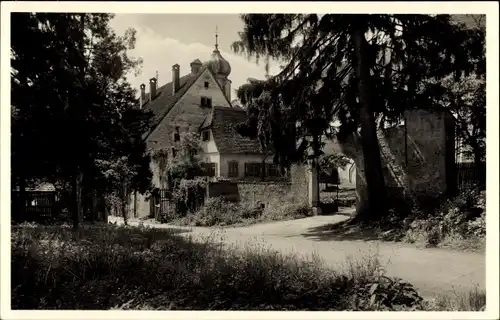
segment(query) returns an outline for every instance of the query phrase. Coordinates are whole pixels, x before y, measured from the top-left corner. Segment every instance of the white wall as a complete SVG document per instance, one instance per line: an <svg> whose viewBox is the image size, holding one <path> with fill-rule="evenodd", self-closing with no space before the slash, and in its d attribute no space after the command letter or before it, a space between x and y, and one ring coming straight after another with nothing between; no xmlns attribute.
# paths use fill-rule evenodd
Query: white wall
<svg viewBox="0 0 500 320"><path fill-rule="evenodd" d="M218 150L214 140L213 134L211 129L204 129L209 131L209 141L201 141L201 146L204 153L209 154L214 153L218 153Z"/></svg>
<svg viewBox="0 0 500 320"><path fill-rule="evenodd" d="M356 167L354 161L351 160L351 163L349 164L344 168L338 168L338 171L341 185L342 184L348 184L355 185L356 181Z"/></svg>

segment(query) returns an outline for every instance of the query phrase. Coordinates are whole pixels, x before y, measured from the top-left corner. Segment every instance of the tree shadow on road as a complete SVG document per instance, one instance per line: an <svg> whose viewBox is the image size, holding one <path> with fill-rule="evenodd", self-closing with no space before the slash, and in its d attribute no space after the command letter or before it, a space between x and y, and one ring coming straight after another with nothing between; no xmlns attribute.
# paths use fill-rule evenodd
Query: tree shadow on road
<svg viewBox="0 0 500 320"><path fill-rule="evenodd" d="M367 241L371 241L380 240L378 231L372 229L362 228L356 225L352 226L346 225L345 221L335 223L331 223L315 227L309 228L306 233L303 233L302 236L317 241L360 241L358 240Z"/></svg>
<svg viewBox="0 0 500 320"><path fill-rule="evenodd" d="M342 221L333 223L329 223L322 225L309 228L307 232L300 234L304 237L317 241L383 241L388 236L390 236L389 232L385 232L378 227L367 225L361 225L356 223L352 223L352 218Z"/></svg>

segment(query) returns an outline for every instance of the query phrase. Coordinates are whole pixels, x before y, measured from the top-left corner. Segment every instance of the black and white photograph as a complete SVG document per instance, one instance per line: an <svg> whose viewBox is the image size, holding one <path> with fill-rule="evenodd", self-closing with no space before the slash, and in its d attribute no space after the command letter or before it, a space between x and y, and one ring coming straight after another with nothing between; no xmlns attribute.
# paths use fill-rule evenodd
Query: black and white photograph
<svg viewBox="0 0 500 320"><path fill-rule="evenodd" d="M106 2L72 10L70 4L57 1L60 10L45 9L42 2L30 2L36 10L15 3L2 5L2 76L2 270L2 293L10 291L10 299L2 298L2 319L12 319L17 311L41 311L110 311L362 311L361 319L374 311L411 312L429 318L430 312L468 312L477 319L498 318L498 259L498 225L498 3L456 3L461 13L430 12L408 3L406 11L392 13L387 2L387 13L372 12L355 2L350 3L359 13L328 9L312 14L304 2L294 13L278 13L293 2L256 3L251 7L242 2L227 2L234 11L224 12L225 2L199 2L207 11L175 13L160 3L144 2L150 12L127 10L105 10ZM232 318L234 313L220 313L221 317ZM122 2L123 9L134 3Z"/></svg>

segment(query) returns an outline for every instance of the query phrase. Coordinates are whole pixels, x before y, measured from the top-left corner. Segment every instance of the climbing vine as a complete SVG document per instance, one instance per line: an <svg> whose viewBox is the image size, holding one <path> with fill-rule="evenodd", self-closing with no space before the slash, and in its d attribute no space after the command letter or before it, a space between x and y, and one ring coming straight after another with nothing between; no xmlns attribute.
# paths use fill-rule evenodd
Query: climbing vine
<svg viewBox="0 0 500 320"><path fill-rule="evenodd" d="M161 185L165 181L167 182L166 186L169 191L169 196L174 207L174 212L170 212L169 215L178 216L194 211L203 203L206 187L206 181L200 177L203 176L201 153L201 147L198 135L191 133L183 133L175 153L169 153L167 149L155 149L150 151L151 158L158 167Z"/></svg>
<svg viewBox="0 0 500 320"><path fill-rule="evenodd" d="M201 178L197 178L193 179L182 179L178 186L172 194L173 200L176 206L176 210L178 215L185 215L186 213L196 211L203 203L205 198L207 183L207 181Z"/></svg>

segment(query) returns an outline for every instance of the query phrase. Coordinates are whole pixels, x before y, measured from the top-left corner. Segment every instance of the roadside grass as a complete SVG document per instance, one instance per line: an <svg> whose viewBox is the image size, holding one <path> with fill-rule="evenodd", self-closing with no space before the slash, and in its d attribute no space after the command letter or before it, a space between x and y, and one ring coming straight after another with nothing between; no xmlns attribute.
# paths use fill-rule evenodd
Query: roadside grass
<svg viewBox="0 0 500 320"><path fill-rule="evenodd" d="M172 230L104 225L84 226L75 232L68 226L43 226L26 224L12 227L12 260L11 264L12 296L12 309L90 309L107 310L111 309L132 310L423 310L427 305L411 285L401 280L386 277L376 257L369 257L359 262L348 262L346 270L339 272L325 268L317 256L305 259L292 255L285 255L261 246L247 247L243 250L221 244L220 234L214 233L209 237L196 240ZM464 302L447 302L440 302L439 307L467 308ZM480 303L476 302L469 305L476 308Z"/></svg>
<svg viewBox="0 0 500 320"><path fill-rule="evenodd" d="M486 303L486 291L476 288L466 293L460 292L455 292L450 295L441 295L437 296L434 300L427 303L426 309L430 311L441 311L445 310L462 311L485 311Z"/></svg>

